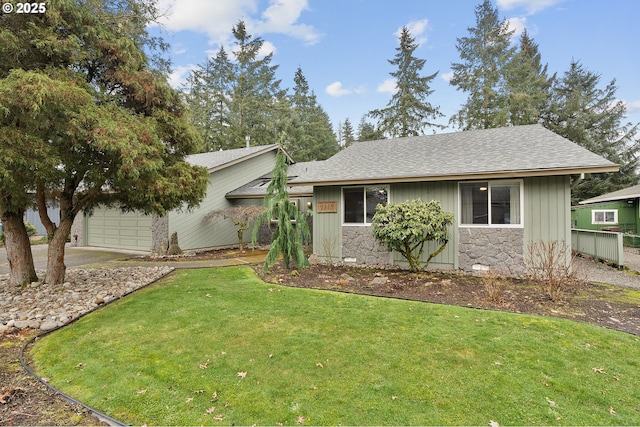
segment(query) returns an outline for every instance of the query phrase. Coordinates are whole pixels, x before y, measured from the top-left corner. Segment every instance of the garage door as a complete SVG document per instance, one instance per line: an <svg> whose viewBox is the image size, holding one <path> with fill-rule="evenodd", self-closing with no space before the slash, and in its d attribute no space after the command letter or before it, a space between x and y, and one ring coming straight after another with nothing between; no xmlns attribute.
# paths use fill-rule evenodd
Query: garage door
<svg viewBox="0 0 640 427"><path fill-rule="evenodd" d="M123 213L117 209L103 208L94 210L93 215L88 218L87 231L87 242L88 246L150 251L152 246L151 217L137 212L129 212Z"/></svg>

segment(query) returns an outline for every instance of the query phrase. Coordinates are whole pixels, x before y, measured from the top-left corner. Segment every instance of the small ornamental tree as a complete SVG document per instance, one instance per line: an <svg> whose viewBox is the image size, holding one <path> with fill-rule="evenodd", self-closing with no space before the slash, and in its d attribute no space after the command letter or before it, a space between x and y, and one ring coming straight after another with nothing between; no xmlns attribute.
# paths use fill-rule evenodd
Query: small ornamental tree
<svg viewBox="0 0 640 427"><path fill-rule="evenodd" d="M225 209L212 211L204 217L209 221L214 221L219 218L230 219L236 228L237 236L238 236L239 250L243 252L244 231L249 228L249 224L255 220L262 212L263 208L259 206L249 206L237 205Z"/></svg>
<svg viewBox="0 0 640 427"><path fill-rule="evenodd" d="M310 240L310 233L305 214L301 213L295 205L291 203L287 190L288 166L284 152L280 149L277 154L275 167L272 172L272 177L264 201L264 210L254 224L251 243L255 244L261 223L270 224L272 220L277 219L275 229L272 235L272 241L262 269L266 271L273 266L281 253L286 267L289 268L292 259L299 269L308 267L308 261L304 253L303 244Z"/></svg>
<svg viewBox="0 0 640 427"><path fill-rule="evenodd" d="M422 270L421 259L426 241L436 241L442 245L437 250L429 255L424 268L426 268L431 260L443 251L449 239L448 228L453 222L453 214L443 210L440 202L434 200L427 202L419 200L409 200L399 204L378 205L372 220L372 228L374 237L382 243L387 245L388 249L398 251L409 263L411 271L416 272Z"/></svg>

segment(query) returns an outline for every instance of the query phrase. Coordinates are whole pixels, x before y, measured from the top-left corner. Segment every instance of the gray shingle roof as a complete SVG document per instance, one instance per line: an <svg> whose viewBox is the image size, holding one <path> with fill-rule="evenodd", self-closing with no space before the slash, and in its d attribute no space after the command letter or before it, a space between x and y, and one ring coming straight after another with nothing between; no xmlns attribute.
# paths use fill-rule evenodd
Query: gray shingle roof
<svg viewBox="0 0 640 427"><path fill-rule="evenodd" d="M271 178L271 173L268 173L226 194L226 198L249 198L264 197ZM320 161L311 161L290 164L288 170L288 178L290 180L310 171L323 163ZM288 186L289 195L294 197L311 196L313 193L313 186Z"/></svg>
<svg viewBox="0 0 640 427"><path fill-rule="evenodd" d="M278 148L278 144L272 144L270 145L258 146L246 148L242 148L220 151L202 153L190 155L185 157L186 161L194 165L206 167L210 171L228 166L248 157L252 157Z"/></svg>
<svg viewBox="0 0 640 427"><path fill-rule="evenodd" d="M598 196L579 202L579 204L590 204L609 201L625 200L627 199L640 198L640 185L636 185L630 187Z"/></svg>
<svg viewBox="0 0 640 427"><path fill-rule="evenodd" d="M383 140L356 142L301 176L291 181L293 185L333 184L460 179L469 179L481 177L553 175L586 172L611 172L619 170L617 165L556 134L540 125L520 126Z"/></svg>

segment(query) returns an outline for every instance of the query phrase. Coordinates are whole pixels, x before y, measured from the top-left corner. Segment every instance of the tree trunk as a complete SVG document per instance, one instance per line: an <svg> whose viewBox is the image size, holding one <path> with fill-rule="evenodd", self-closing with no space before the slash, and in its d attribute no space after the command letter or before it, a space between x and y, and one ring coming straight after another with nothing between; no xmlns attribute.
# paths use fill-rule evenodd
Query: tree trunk
<svg viewBox="0 0 640 427"><path fill-rule="evenodd" d="M16 213L6 213L3 217L3 223L7 256L10 268L10 284L19 286L33 282L38 281L34 266L29 237L23 222L23 211Z"/></svg>
<svg viewBox="0 0 640 427"><path fill-rule="evenodd" d="M66 268L64 261L65 247L67 239L70 233L74 218L69 216L61 220L59 226L55 229L52 237L49 243L47 258L47 267L44 282L50 284L60 284L64 283Z"/></svg>

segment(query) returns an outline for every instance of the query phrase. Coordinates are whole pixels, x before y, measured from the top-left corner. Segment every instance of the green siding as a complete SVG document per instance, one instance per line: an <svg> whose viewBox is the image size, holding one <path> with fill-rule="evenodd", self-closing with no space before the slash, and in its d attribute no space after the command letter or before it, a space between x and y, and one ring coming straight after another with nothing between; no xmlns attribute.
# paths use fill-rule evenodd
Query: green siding
<svg viewBox="0 0 640 427"><path fill-rule="evenodd" d="M313 253L325 260L330 255L334 261L342 261L342 231L340 215L341 211L341 187L314 187L314 194L313 219ZM318 203L323 202L333 202L334 200L337 204L337 213L317 213L317 207Z"/></svg>
<svg viewBox="0 0 640 427"><path fill-rule="evenodd" d="M601 230L608 227L617 226L621 227L623 231L632 232L638 232L637 209L635 202L630 204L625 200L620 201L606 202L591 205L573 206L571 212L571 220L573 228L591 230ZM592 224L592 210L618 210L618 220L617 224Z"/></svg>
<svg viewBox="0 0 640 427"><path fill-rule="evenodd" d="M206 198L201 203L199 207L190 211L184 211L174 210L169 213L169 233L177 232L181 249L191 249L226 246L237 244L237 235L232 223L228 220L220 219L213 223L208 222L204 218L206 214L214 210L218 210L233 206L231 202L225 198L225 194L271 171L275 164L276 151L273 150L215 172L210 175ZM246 230L245 235L245 241L250 240L252 230ZM261 204L261 200L256 200L256 204Z"/></svg>
<svg viewBox="0 0 640 427"><path fill-rule="evenodd" d="M430 267L439 268L458 268L458 229L456 224L458 223L458 198L457 194L458 190L457 182L421 182L419 183L405 183L392 185L390 191L390 198L392 203L400 203L408 200L417 199L421 199L426 202L433 200L439 200L442 204L444 210L454 213L454 223L450 228L450 239L445 250L430 262ZM425 253L421 259L425 262L429 254L435 251L439 248L439 244L430 241L425 247ZM407 261L398 253L394 253L393 259L395 264L403 265Z"/></svg>
<svg viewBox="0 0 640 427"><path fill-rule="evenodd" d="M565 242L570 249L571 243L571 212L569 176L530 177L524 180L524 252L526 257L529 242L558 240ZM571 255L570 250L567 254L567 263Z"/></svg>

